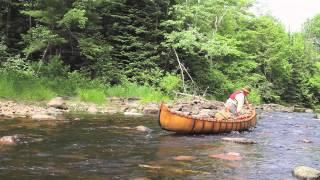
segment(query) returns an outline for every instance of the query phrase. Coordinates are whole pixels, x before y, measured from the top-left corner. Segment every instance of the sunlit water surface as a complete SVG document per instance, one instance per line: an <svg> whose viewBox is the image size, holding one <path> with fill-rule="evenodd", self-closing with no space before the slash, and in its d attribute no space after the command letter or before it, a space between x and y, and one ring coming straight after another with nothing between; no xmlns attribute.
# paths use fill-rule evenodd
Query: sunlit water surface
<svg viewBox="0 0 320 180"><path fill-rule="evenodd" d="M65 121L54 122L46 121L41 122L17 119L0 121L0 136L19 134L22 138L17 146L0 146L0 179L133 179L137 178L162 179L294 179L290 172L296 165L304 165L314 167L320 167L320 121L313 119L313 114L301 113L264 113L259 116L257 127L251 131L218 135L199 135L195 136L179 135L161 130L158 124L157 117L153 116L137 117L127 117L120 115L72 115ZM236 152L245 158L239 161L233 161L211 158L207 155L214 154L227 153ZM242 137L256 140L257 144L247 145L221 141L221 137ZM140 125L153 129L152 133L140 132L133 128ZM196 158L192 161L177 161L172 158L182 155ZM313 143L306 143L302 140L309 140ZM80 120L74 121L77 116Z"/></svg>

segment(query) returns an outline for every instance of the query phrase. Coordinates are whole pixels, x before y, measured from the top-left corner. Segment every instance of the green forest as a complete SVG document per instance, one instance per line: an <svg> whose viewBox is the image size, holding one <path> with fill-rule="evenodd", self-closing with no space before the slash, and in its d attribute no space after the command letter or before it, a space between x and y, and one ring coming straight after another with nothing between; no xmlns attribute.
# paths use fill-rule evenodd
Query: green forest
<svg viewBox="0 0 320 180"><path fill-rule="evenodd" d="M256 104L265 103L293 104L308 107L320 107L320 13L305 22L301 32L288 32L280 21L270 15L257 16L249 10L256 2L251 0L0 0L0 97L18 100L45 100L56 96L69 97L77 97L84 101L103 103L108 96L139 97L144 101L165 101L174 98L177 92L199 95L224 101L231 92L245 86L250 86L253 90L249 97L250 101Z"/></svg>

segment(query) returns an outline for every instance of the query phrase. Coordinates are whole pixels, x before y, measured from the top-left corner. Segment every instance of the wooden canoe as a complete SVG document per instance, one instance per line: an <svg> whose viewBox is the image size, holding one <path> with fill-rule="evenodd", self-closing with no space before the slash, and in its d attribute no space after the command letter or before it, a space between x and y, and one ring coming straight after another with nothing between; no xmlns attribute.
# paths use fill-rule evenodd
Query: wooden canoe
<svg viewBox="0 0 320 180"><path fill-rule="evenodd" d="M191 116L179 114L170 110L163 102L160 107L159 118L159 124L162 129L179 133L190 134L208 134L227 133L233 131L241 131L246 130L256 125L256 112L254 108L250 110L250 114L246 114L240 118L235 118L224 120L219 121L214 118L208 119L204 119L196 118Z"/></svg>

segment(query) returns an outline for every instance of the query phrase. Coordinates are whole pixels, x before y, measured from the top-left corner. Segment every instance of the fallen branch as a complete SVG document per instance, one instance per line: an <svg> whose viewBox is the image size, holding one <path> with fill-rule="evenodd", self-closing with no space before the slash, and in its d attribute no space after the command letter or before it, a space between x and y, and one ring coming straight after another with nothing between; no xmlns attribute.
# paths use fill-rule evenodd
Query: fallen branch
<svg viewBox="0 0 320 180"><path fill-rule="evenodd" d="M193 95L194 94L183 93L175 91L172 91L177 95L175 96L180 95L191 97L200 99L205 100L206 100L203 96Z"/></svg>

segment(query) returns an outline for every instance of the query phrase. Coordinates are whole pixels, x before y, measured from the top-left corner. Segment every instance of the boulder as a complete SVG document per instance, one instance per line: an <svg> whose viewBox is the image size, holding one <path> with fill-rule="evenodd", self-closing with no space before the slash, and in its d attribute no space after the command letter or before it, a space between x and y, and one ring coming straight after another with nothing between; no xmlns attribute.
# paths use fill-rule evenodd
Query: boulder
<svg viewBox="0 0 320 180"><path fill-rule="evenodd" d="M62 97L57 97L52 99L47 103L48 108L49 107L53 107L59 109L68 109L65 102Z"/></svg>
<svg viewBox="0 0 320 180"><path fill-rule="evenodd" d="M294 112L306 112L306 108L297 106L294 106Z"/></svg>
<svg viewBox="0 0 320 180"><path fill-rule="evenodd" d="M312 113L315 112L311 109L305 109L305 112L308 113Z"/></svg>
<svg viewBox="0 0 320 180"><path fill-rule="evenodd" d="M293 175L299 179L303 179L314 180L320 179L320 171L316 169L310 167L304 166L299 166L294 168L292 174L293 172Z"/></svg>
<svg viewBox="0 0 320 180"><path fill-rule="evenodd" d="M138 113L138 110L134 108L130 109L128 109L127 112L134 113Z"/></svg>
<svg viewBox="0 0 320 180"><path fill-rule="evenodd" d="M110 102L120 104L124 102L124 99L119 97L109 97L108 99Z"/></svg>
<svg viewBox="0 0 320 180"><path fill-rule="evenodd" d="M91 105L87 110L88 112L94 114L98 112L98 111L95 105Z"/></svg>
<svg viewBox="0 0 320 180"><path fill-rule="evenodd" d="M159 105L157 104L152 103L150 104L145 105L145 107L143 109L143 113L146 114L151 114L155 115L159 113Z"/></svg>
<svg viewBox="0 0 320 180"><path fill-rule="evenodd" d="M153 108L147 107L143 109L143 113L146 114L157 115L159 112L159 108Z"/></svg>
<svg viewBox="0 0 320 180"><path fill-rule="evenodd" d="M46 112L48 115L59 116L57 115L62 115L63 113L61 110L51 107L47 109Z"/></svg>

